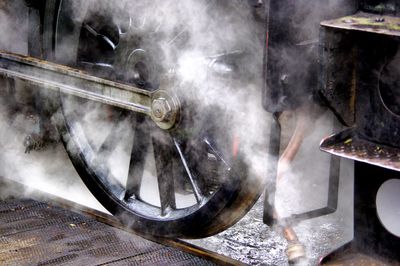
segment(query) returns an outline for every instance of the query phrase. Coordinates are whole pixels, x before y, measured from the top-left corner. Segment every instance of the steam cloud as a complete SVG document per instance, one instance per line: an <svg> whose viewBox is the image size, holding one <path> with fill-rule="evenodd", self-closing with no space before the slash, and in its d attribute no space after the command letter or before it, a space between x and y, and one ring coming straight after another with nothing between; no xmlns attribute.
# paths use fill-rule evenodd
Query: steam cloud
<svg viewBox="0 0 400 266"><path fill-rule="evenodd" d="M222 139L229 134L236 134L239 138L244 158L251 168L251 177L264 179L269 166L266 160L270 115L261 106L262 73L264 36L260 33L263 29L254 22L253 14L248 10L246 1L202 1L194 0L186 1L162 0L156 1L76 1L75 13L77 20L82 18L82 6L87 6L91 9L104 10L111 14L121 14L121 16L113 16L113 24L122 25L127 12L131 15L131 29L140 34L148 32L162 36L161 42L144 43L142 48L151 51L150 55L158 55L155 59L167 76L171 74L174 78L173 83L177 93L190 103L190 107L200 111L194 114L195 130L200 131L207 121L203 110L214 110L223 116L217 116L220 127L218 131ZM64 171L69 163L64 151L58 146L44 151L25 154L22 144L24 137L33 130L38 130L34 120L29 124L24 114L14 115L11 122L7 116L8 111L4 103L0 110L0 147L3 152L0 158L0 175L15 179L39 189L69 198L90 206L102 209L92 198L84 197L81 190L77 191L80 181L71 170ZM0 3L0 27L4 37L0 38L0 49L27 54L26 37L27 25L22 16L15 22L16 18L8 12L2 11ZM112 125L107 121L107 110L96 104L85 104L79 111L83 116L80 124L92 144L101 143L112 129ZM129 162L128 158L133 134L131 121L122 118L115 132L121 139L107 162L114 176L123 177L118 181L124 184ZM301 187L307 187L310 178L306 177L300 179L297 170L289 171L289 177L280 187L285 194L280 208L288 214L295 209L291 204L298 201L298 190L293 183L304 182ZM144 175L149 177L150 187L154 188L154 170L149 169ZM77 110L76 102L69 101L65 108ZM225 61L224 53L227 58L235 57L235 65ZM67 58L76 58L76 54L63 54ZM323 125L324 129L330 129L332 125ZM72 52L67 46L63 51ZM148 198L158 204L157 199ZM305 162L301 159L299 165ZM151 162L147 166L155 164Z"/></svg>
<svg viewBox="0 0 400 266"><path fill-rule="evenodd" d="M137 1L122 1L117 4L106 1L86 2L77 2L72 16L77 20L83 17L82 7L86 6L98 13L107 9L107 14L123 14L119 16L113 16L113 23L120 26L128 16L132 19L130 30L143 34L143 32L162 36L160 44L149 38L155 43L144 43L142 48L160 57L154 59L166 73L172 73L178 95L186 98L193 108L201 111L193 114L192 121L202 121L194 124L194 131L200 132L207 121L203 111L215 109L221 114L229 114L217 118L221 128L217 131L223 134L235 134L240 140L241 149L247 162L252 168L252 175L256 178L263 178L265 169L265 142L268 130L264 130L268 122L268 116L259 103L261 98L262 72L263 35L259 35L260 25L256 25L247 4L242 1L230 1L229 4L218 1L186 1L177 6L175 1L154 1L150 4ZM57 194L56 190L47 188L54 177L48 178L52 170L46 170L48 159L44 159L45 168L41 163L26 164L25 159L38 154L42 155L48 151L23 155L23 141L26 135L39 132L38 119L32 110L23 108L24 114L12 114L11 125L7 124L7 109L2 114L2 137L4 150L12 150L2 162L3 166L11 162L14 167L2 167L2 176L14 177L27 184L35 183L37 187ZM1 39L2 49L26 54L28 25L26 19L29 11L20 2L12 6L15 10L2 11L1 18L6 38ZM85 115L80 121L84 131L91 143L100 143L111 130L112 125L104 121L104 109L95 104L87 104L79 109L73 101L67 101L66 107ZM116 135L122 139L107 162L114 176L125 177L128 162L124 155L129 155L129 132L129 121L124 120L118 125ZM25 91L22 84L16 84L15 88L19 93L16 100L20 104L32 105L31 93ZM69 183L70 177L61 175L67 186L73 188L74 180ZM225 58L229 59L231 55L240 59L233 64L224 62ZM12 13L17 9L25 15L16 20ZM67 54L65 58L76 58L76 54ZM53 165L56 169L64 166ZM26 116L32 120L25 121ZM40 175L41 182L36 181ZM147 175L154 176L150 171ZM125 182L122 177L121 183Z"/></svg>
<svg viewBox="0 0 400 266"><path fill-rule="evenodd" d="M190 125L193 132L199 132L211 122L206 120L210 117L216 120L220 139L226 139L225 135L236 135L240 140L241 149L245 159L252 169L252 177L263 179L267 168L265 143L268 138L268 125L270 114L263 110L260 105L262 81L263 47L264 35L260 34L263 25L256 24L247 3L242 1L187 1L177 4L173 1L155 1L151 3L124 1L117 4L104 1L96 1L96 8L91 2L83 4L94 14L120 14L109 19L123 31L127 28L130 33L145 36L139 44L130 49L144 49L149 57L158 64L157 69L161 69L161 89L165 81L177 94L190 108L198 111L190 113L190 119L196 122ZM101 113L107 112L94 104L79 112L87 115L81 120L89 123L83 124L85 134L90 136L90 143L101 143L111 129L102 123ZM107 164L113 169L127 169L127 160L113 160ZM129 129L129 125L120 127L116 135L123 136ZM79 107L73 103L66 103L67 109L75 110ZM128 148L132 143L125 144L125 155L130 152ZM106 64L100 59L96 63ZM125 183L123 178L118 182ZM96 128L105 129L100 132ZM82 6L78 5L80 11ZM216 110L211 114L211 110Z"/></svg>

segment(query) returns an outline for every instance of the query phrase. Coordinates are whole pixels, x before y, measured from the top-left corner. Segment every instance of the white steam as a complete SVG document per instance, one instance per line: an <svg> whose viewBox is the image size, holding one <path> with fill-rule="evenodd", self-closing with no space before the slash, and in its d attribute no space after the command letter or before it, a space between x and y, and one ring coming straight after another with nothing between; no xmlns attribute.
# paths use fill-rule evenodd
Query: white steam
<svg viewBox="0 0 400 266"><path fill-rule="evenodd" d="M143 45L131 49L145 49L160 64L166 76L173 75L174 90L189 103L185 106L200 111L194 114L193 120L198 122L193 125L198 132L207 122L204 113L212 112L217 119L219 137L225 141L230 134L238 138L242 155L251 168L250 175L263 181L269 168L267 157L271 115L264 110L261 105L264 36L260 36L260 25L256 23L246 1L206 1L192 0L186 1L162 0L155 1L89 1L84 4L91 9L102 9L114 15L114 23L118 25L128 24L132 34L147 34L158 36L144 41ZM9 122L6 109L2 103L0 110L0 175L15 179L30 186L97 208L102 208L80 188L82 182L77 178L65 153L60 146L29 154L24 153L23 141L26 135L37 129L38 125L33 122L29 124L24 114L16 115ZM278 188L278 206L283 213L289 214L304 206L306 201L312 208L316 198L306 198L300 201L298 191L307 187L321 195L326 195L324 188L327 175L328 156L319 154L317 141L310 147L305 147L299 155L295 164ZM71 108L81 115L81 128L95 151L102 143L114 126L107 117L107 108L100 107L96 104L87 104L77 107L76 102L70 101L66 108ZM118 142L105 163L121 184L125 184L129 163L130 149L134 133L132 121L121 119L117 125L115 134L118 138ZM0 48L26 54L26 31L20 32L21 28L26 30L26 25L0 9L0 28L4 37L0 38ZM148 196L151 190L157 189L153 162L148 157L144 177L148 181L144 188ZM332 121L323 115L317 123L322 124L310 139L314 140L330 133L332 125L323 121ZM158 191L153 191L148 201L158 205ZM77 0L76 13L82 15L82 7ZM177 200L192 202L192 199L183 198ZM68 54L69 58L76 58L76 54ZM150 147L149 154L153 153ZM234 63L230 62L233 57Z"/></svg>

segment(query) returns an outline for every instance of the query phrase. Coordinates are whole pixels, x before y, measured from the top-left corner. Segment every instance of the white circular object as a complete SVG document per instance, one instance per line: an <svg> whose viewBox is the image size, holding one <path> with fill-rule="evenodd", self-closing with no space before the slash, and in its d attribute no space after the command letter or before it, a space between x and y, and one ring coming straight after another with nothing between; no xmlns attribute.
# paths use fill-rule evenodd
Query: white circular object
<svg viewBox="0 0 400 266"><path fill-rule="evenodd" d="M400 238L400 225L399 221L400 217L400 179L390 179L382 184L377 193L376 199L376 203L377 213L381 223L390 233Z"/></svg>

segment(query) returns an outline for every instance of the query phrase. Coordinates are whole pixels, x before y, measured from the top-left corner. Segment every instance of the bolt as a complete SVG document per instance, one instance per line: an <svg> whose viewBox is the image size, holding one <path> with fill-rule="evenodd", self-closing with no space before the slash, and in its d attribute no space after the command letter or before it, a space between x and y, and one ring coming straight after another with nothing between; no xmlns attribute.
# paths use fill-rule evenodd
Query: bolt
<svg viewBox="0 0 400 266"><path fill-rule="evenodd" d="M171 113L172 113L172 109L168 101L164 98L156 98L158 99L154 99L152 103L152 113L155 120L159 122L168 121L169 118Z"/></svg>

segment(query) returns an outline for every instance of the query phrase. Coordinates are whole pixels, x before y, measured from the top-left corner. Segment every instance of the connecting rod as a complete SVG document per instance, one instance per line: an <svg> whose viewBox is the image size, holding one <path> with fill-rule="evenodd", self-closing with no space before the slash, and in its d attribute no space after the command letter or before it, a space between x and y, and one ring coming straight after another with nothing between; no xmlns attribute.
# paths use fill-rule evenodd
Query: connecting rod
<svg viewBox="0 0 400 266"><path fill-rule="evenodd" d="M139 88L130 84L124 84L96 77L88 74L80 70L31 57L2 51L0 51L0 76L7 78L20 80L29 84L33 85L32 88L47 89L113 106L144 114L149 115L158 126L164 129L169 129L174 125L178 115L179 109L179 103L177 99L169 93L162 89L152 92Z"/></svg>

